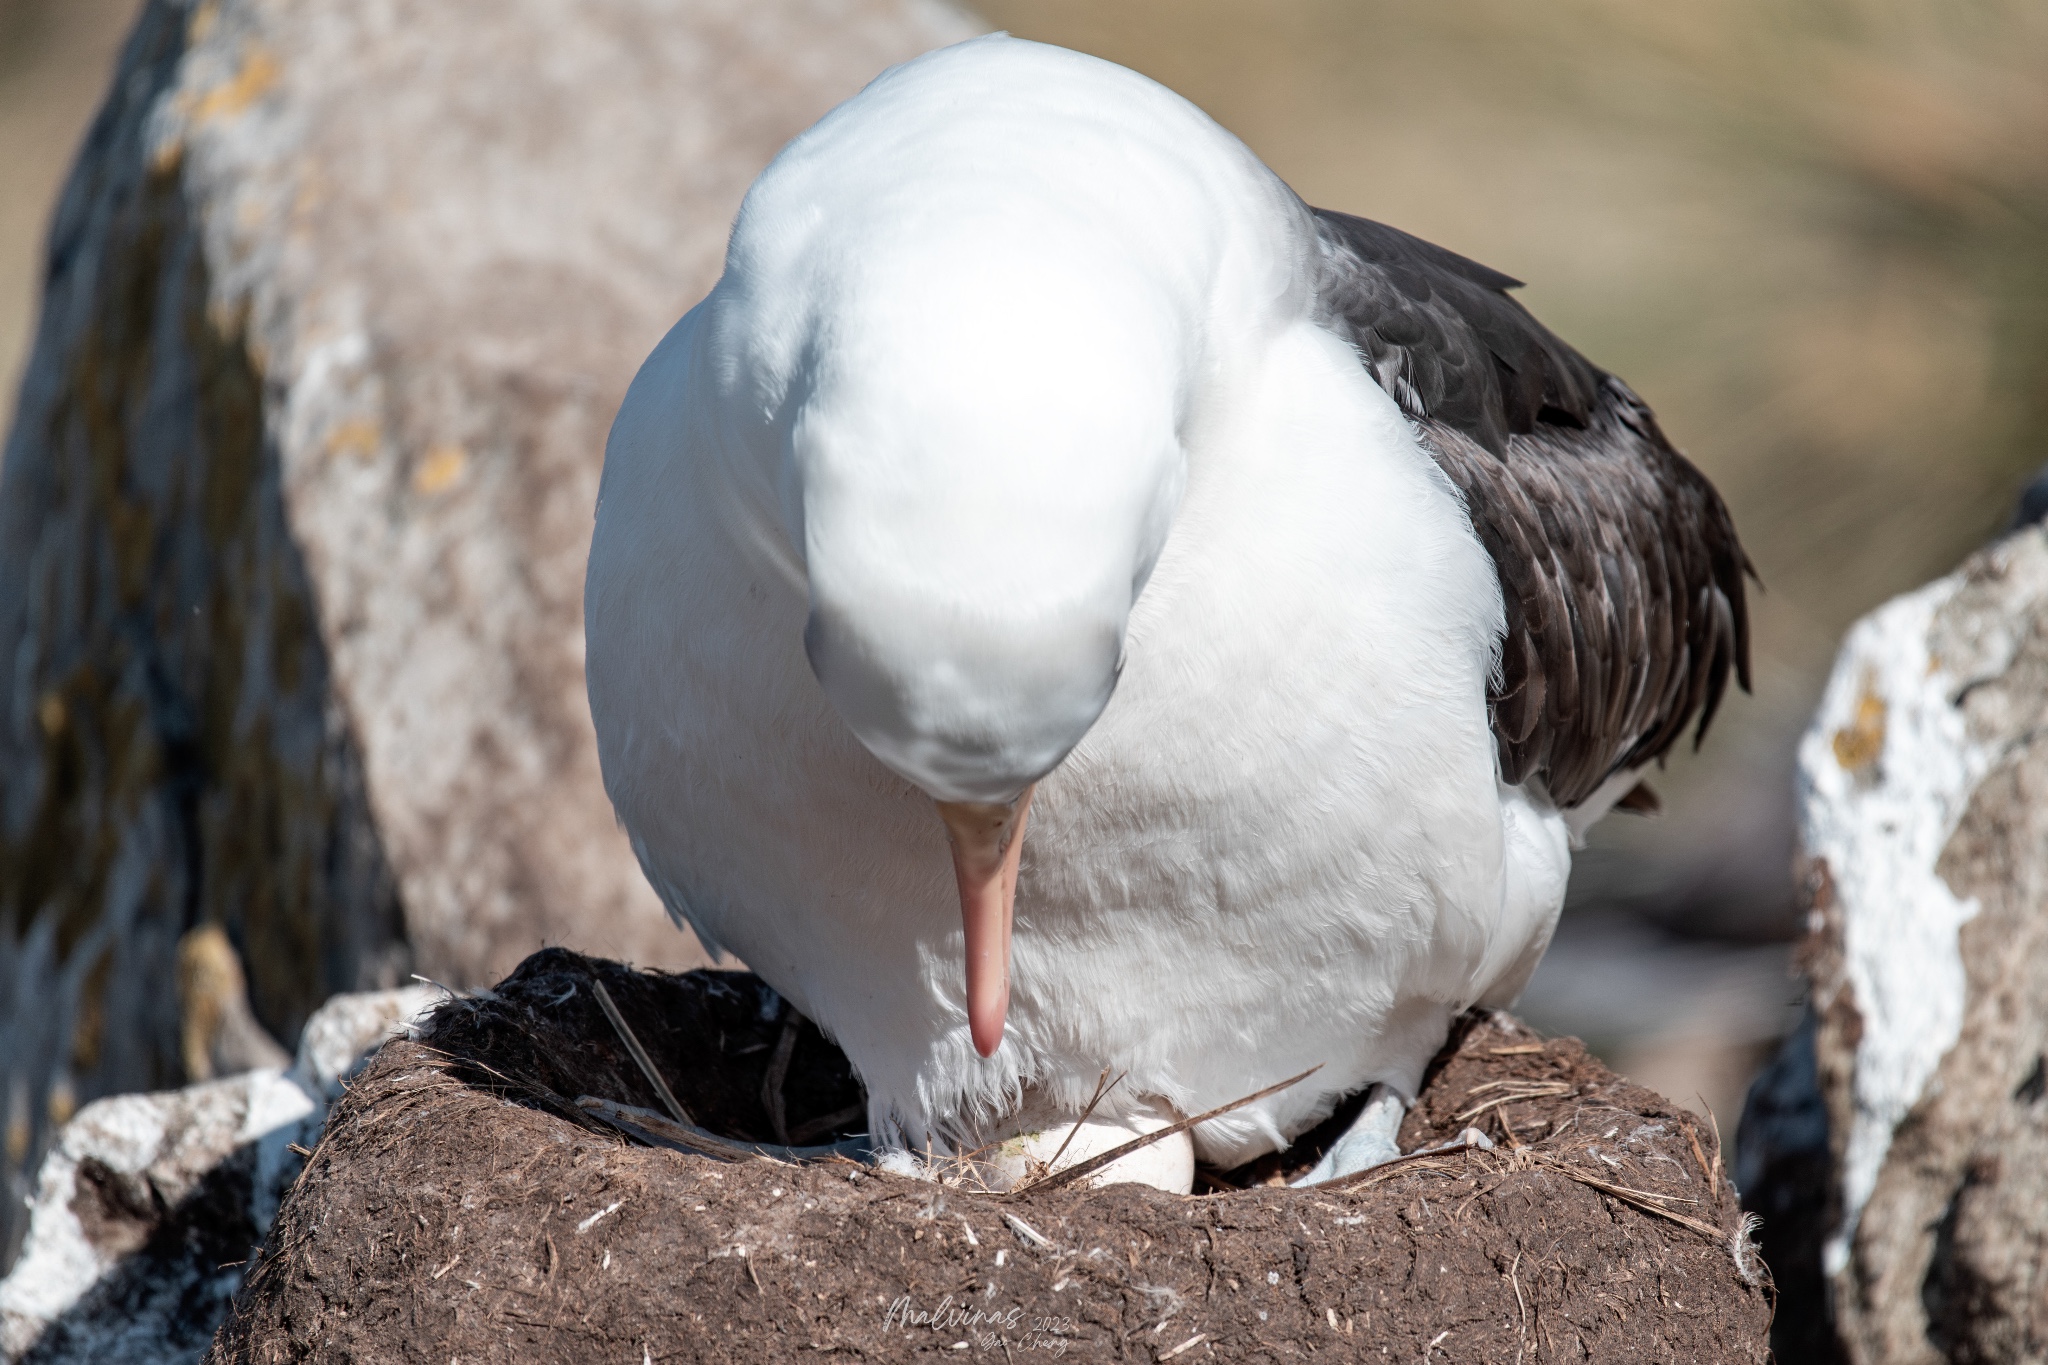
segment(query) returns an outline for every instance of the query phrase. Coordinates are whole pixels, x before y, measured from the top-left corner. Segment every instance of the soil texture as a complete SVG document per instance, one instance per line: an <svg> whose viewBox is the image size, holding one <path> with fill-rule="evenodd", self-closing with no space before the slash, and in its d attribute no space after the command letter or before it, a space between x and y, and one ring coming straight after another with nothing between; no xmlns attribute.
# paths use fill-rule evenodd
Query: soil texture
<svg viewBox="0 0 2048 1365"><path fill-rule="evenodd" d="M1711 1131L1690 1113L1611 1074L1574 1039L1542 1039L1503 1013L1461 1019L1401 1132L1408 1151L1479 1129L1494 1144L1406 1158L1344 1183L1297 1190L1277 1184L1340 1125L1334 1120L1287 1158L1203 1176L1204 1193L1182 1196L1127 1184L991 1194L886 1174L839 1156L799 1165L640 1146L576 1103L586 1095L659 1112L664 1106L596 999L600 982L689 1117L736 1140L826 1143L863 1125L859 1085L839 1050L750 974L706 970L668 976L549 949L491 991L447 1003L415 1040L389 1043L338 1103L208 1359L214 1362L676 1361L1063 1357L1092 1361L1341 1359L1444 1362L1765 1361L1771 1302Z"/></svg>

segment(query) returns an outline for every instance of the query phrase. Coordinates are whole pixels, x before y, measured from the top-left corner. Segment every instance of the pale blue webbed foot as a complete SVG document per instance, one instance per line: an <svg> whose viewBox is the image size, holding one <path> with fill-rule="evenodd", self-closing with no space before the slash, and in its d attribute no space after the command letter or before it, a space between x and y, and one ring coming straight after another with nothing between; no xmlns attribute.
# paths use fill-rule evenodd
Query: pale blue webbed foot
<svg viewBox="0 0 2048 1365"><path fill-rule="evenodd" d="M1372 1169L1400 1157L1472 1147L1491 1149L1494 1144L1476 1129L1467 1127L1451 1140L1404 1155L1398 1147L1398 1132L1409 1104L1385 1084L1373 1086L1366 1105L1351 1126L1308 1173L1291 1183L1296 1188L1316 1185Z"/></svg>
<svg viewBox="0 0 2048 1365"><path fill-rule="evenodd" d="M1291 1183L1295 1187L1310 1186L1371 1169L1399 1157L1398 1131L1407 1109L1406 1103L1389 1086L1378 1084L1373 1086L1366 1105L1348 1130L1332 1145L1313 1169Z"/></svg>

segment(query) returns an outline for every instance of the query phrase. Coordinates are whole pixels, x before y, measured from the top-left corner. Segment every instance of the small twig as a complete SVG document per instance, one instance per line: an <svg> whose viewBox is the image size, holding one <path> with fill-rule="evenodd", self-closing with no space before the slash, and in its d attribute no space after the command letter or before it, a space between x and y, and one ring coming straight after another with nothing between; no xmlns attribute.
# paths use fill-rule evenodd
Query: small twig
<svg viewBox="0 0 2048 1365"><path fill-rule="evenodd" d="M1097 1087L1081 1115L1073 1124L1053 1156L1046 1164L1048 1172L1056 1167L1081 1126L1086 1123L1100 1102L1110 1090L1127 1076L1128 1072L1120 1073L1114 1082L1109 1079L1110 1068L1105 1067L1099 1075Z"/></svg>
<svg viewBox="0 0 2048 1365"><path fill-rule="evenodd" d="M1718 1130L1718 1122L1710 1105L1706 1105L1704 1098L1700 1096L1702 1105L1706 1107L1707 1115L1714 1136L1716 1148L1712 1164L1712 1171L1709 1178L1709 1184L1712 1191L1718 1192L1722 1168L1722 1140Z"/></svg>
<svg viewBox="0 0 2048 1365"><path fill-rule="evenodd" d="M1565 1096L1572 1090L1568 1084L1560 1082L1529 1083L1519 1089L1497 1095L1453 1117L1453 1122L1466 1122L1494 1107L1532 1099ZM1496 1082L1467 1093L1468 1099L1485 1089L1490 1089L1505 1083Z"/></svg>
<svg viewBox="0 0 2048 1365"><path fill-rule="evenodd" d="M1631 1188L1605 1181L1602 1186L1607 1192L1635 1198L1655 1200L1670 1203L1697 1204L1701 1201L1690 1198ZM1588 1179L1598 1179L1596 1176Z"/></svg>
<svg viewBox="0 0 2048 1365"><path fill-rule="evenodd" d="M1571 1089L1570 1083L1559 1081L1538 1081L1512 1077L1493 1080L1470 1088L1463 1097L1467 1099L1492 1090L1514 1088L1527 1091L1530 1096L1565 1093Z"/></svg>
<svg viewBox="0 0 2048 1365"><path fill-rule="evenodd" d="M599 1222L615 1212L623 1206L625 1200L622 1198L595 1212L583 1219L575 1225L575 1233L580 1236L586 1233Z"/></svg>
<svg viewBox="0 0 2048 1365"><path fill-rule="evenodd" d="M1180 1120L1035 1182L1013 1189L1012 1195L1057 1189L1093 1173L1142 1148L1293 1086L1321 1069L1320 1064L1296 1076L1198 1115Z"/></svg>
<svg viewBox="0 0 2048 1365"><path fill-rule="evenodd" d="M1331 1191L1378 1183L1380 1179L1412 1169L1428 1170L1432 1169L1451 1170L1447 1165L1418 1166L1414 1164L1468 1152L1487 1150L1478 1142L1467 1138L1461 1142L1456 1141L1398 1156L1374 1166L1327 1181L1311 1188Z"/></svg>
<svg viewBox="0 0 2048 1365"><path fill-rule="evenodd" d="M654 1111L597 1097L582 1096L576 1101L579 1110L651 1145L715 1154L733 1159L763 1159L779 1163L802 1162L842 1156L859 1147L857 1140L809 1147L740 1142L714 1134L693 1125L679 1124Z"/></svg>
<svg viewBox="0 0 2048 1365"><path fill-rule="evenodd" d="M1532 1153L1539 1161L1571 1179L1599 1191L1609 1194L1642 1210L1670 1220L1707 1236L1718 1244L1724 1240L1724 1233L1716 1226L1660 1206L1653 1200L1673 1198L1629 1189L1582 1173L1552 1158Z"/></svg>
<svg viewBox="0 0 2048 1365"><path fill-rule="evenodd" d="M1521 1252L1518 1251L1511 1266L1510 1273L1511 1282L1517 1302L1521 1328L1521 1335L1525 1340L1528 1335L1528 1313L1519 1284L1517 1274Z"/></svg>
<svg viewBox="0 0 2048 1365"><path fill-rule="evenodd" d="M1052 1249L1056 1246L1052 1241L1020 1218L1003 1211L1002 1216L1005 1222L1026 1242L1041 1249Z"/></svg>
<svg viewBox="0 0 2048 1365"><path fill-rule="evenodd" d="M656 1069L651 1059L613 1001L603 982L593 976L591 980L598 1003L626 1047L632 1058L677 1123L695 1127L694 1119L676 1098L665 1081Z"/></svg>
<svg viewBox="0 0 2048 1365"><path fill-rule="evenodd" d="M426 1042L419 1042L416 1046L455 1065L473 1067L517 1090L524 1091L543 1104L558 1111L575 1122L582 1122L586 1116L567 1098L549 1089L508 1075L470 1055L453 1053ZM381 1114L385 1118L390 1117L393 1110L388 1108ZM422 1087L413 1094L424 1093ZM451 1082L460 1084L451 1077Z"/></svg>
<svg viewBox="0 0 2048 1365"><path fill-rule="evenodd" d="M1715 1181L1707 1159L1699 1142L1695 1125L1689 1124L1683 1125L1693 1153L1704 1178L1708 1182L1710 1197L1715 1190Z"/></svg>
<svg viewBox="0 0 2048 1365"><path fill-rule="evenodd" d="M782 1028L762 1084L761 1099L770 1121L771 1129L779 1142L789 1144L791 1140L786 1123L786 1101L783 1091L802 1019L800 1014L784 1002L782 1009Z"/></svg>
<svg viewBox="0 0 2048 1365"><path fill-rule="evenodd" d="M617 1129L652 1145L716 1155L737 1160L755 1160L767 1157L766 1152L753 1146L736 1143L687 1125L679 1125L652 1111L591 1096L580 1096L576 1103L580 1109Z"/></svg>

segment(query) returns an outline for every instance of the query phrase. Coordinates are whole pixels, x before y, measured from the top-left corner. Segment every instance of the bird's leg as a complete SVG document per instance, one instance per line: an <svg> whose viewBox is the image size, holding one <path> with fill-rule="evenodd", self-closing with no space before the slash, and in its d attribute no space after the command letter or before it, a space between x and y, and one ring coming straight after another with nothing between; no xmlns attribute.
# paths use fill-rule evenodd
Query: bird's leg
<svg viewBox="0 0 2048 1365"><path fill-rule="evenodd" d="M1364 1110L1310 1172L1291 1183L1297 1188L1319 1184L1373 1168L1405 1155L1409 1156L1471 1148L1491 1150L1495 1144L1477 1129L1466 1127L1449 1140L1404 1154L1398 1148L1398 1132L1409 1105L1389 1087L1383 1084L1373 1086Z"/></svg>
<svg viewBox="0 0 2048 1365"><path fill-rule="evenodd" d="M1313 1185L1373 1168L1399 1156L1398 1131L1407 1110L1407 1103L1387 1085L1377 1083L1372 1089L1365 1107L1347 1131L1333 1144L1310 1172L1292 1183L1296 1187Z"/></svg>

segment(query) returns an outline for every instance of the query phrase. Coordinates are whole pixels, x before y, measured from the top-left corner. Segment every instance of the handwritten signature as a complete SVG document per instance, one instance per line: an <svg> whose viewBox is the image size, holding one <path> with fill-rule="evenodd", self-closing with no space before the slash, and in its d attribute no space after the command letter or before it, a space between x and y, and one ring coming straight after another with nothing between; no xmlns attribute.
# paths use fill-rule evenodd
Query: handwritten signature
<svg viewBox="0 0 2048 1365"><path fill-rule="evenodd" d="M1002 1345L1048 1353L1057 1357L1065 1354L1077 1324L1068 1316L1053 1314L1031 1314L1018 1305L996 1308L980 1307L949 1294L931 1307L921 1307L908 1295L900 1295L886 1307L884 1331L925 1332L959 1337L978 1351Z"/></svg>

